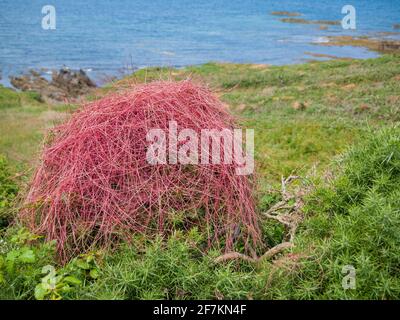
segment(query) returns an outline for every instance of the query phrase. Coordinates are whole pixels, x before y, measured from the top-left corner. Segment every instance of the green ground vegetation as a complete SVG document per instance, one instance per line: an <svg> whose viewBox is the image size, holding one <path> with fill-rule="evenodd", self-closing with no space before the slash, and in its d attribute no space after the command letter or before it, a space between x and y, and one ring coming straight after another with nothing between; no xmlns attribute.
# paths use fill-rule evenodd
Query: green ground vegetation
<svg viewBox="0 0 400 320"><path fill-rule="evenodd" d="M303 178L289 187L302 195L302 218L294 238L294 246L273 257L256 263L238 260L215 264L215 258L221 254L218 249L203 251L205 236L197 228L185 233L179 229L167 239L135 237L130 244L123 244L111 251L98 250L77 257L64 266L58 265L54 251L54 245L14 224L8 225L19 204L38 157L46 130L69 116L76 106L48 105L35 93L19 93L0 86L0 211L2 226L0 245L0 299L204 299L236 299L395 299L400 297L400 282L397 275L400 270L400 127L400 55L384 55L377 59L316 62L298 65L278 66L212 63L180 69L160 68L145 69L96 91L89 99L95 99L111 91L127 87L133 83L163 79L181 80L189 78L207 85L217 94L244 127L255 129L257 171L259 176L257 197L259 216L281 200L281 176L298 175ZM285 240L286 230L280 223L268 218L260 218L266 247L272 247ZM346 265L356 269L356 289L343 289L342 282Z"/></svg>

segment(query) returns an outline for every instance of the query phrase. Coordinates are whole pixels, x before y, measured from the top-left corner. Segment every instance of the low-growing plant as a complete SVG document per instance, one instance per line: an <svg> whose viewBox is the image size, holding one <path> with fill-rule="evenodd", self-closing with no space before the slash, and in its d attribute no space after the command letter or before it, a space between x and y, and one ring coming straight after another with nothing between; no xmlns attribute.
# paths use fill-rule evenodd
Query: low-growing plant
<svg viewBox="0 0 400 320"><path fill-rule="evenodd" d="M12 217L11 212L12 205L16 196L18 192L18 186L12 178L11 172L7 161L4 156L0 155L0 229L8 225Z"/></svg>
<svg viewBox="0 0 400 320"><path fill-rule="evenodd" d="M53 265L47 265L42 268L42 274L45 274L40 283L36 285L35 290L35 298L39 300L49 299L50 300L58 300L62 299L62 294L71 291L71 285L80 285L82 281L72 276L59 275Z"/></svg>
<svg viewBox="0 0 400 320"><path fill-rule="evenodd" d="M40 237L33 235L24 229L14 230L16 229L8 229L6 233L0 238L0 299L32 299L35 285L41 274L41 267L54 260L55 243L39 241Z"/></svg>
<svg viewBox="0 0 400 320"><path fill-rule="evenodd" d="M65 265L60 265L56 260L54 241L43 241L42 237L30 233L27 229L14 227L7 230L0 239L0 299L42 299L57 300L70 297L77 288L84 286L96 280L101 274L98 262L101 256L100 252L91 252L77 256Z"/></svg>
<svg viewBox="0 0 400 320"><path fill-rule="evenodd" d="M57 270L53 265L47 265L42 268L42 274L45 274L40 283L35 286L35 298L39 300L49 299L50 300L59 300L64 298L75 289L81 286L85 286L87 282L98 278L100 274L100 271L96 261L97 253L89 253L87 254L83 254L75 258L65 266Z"/></svg>

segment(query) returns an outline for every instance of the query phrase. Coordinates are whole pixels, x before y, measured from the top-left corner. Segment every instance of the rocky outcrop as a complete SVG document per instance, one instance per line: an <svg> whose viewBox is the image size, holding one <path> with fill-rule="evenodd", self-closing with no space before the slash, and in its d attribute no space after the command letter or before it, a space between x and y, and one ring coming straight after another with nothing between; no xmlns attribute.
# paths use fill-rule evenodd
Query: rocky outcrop
<svg viewBox="0 0 400 320"><path fill-rule="evenodd" d="M375 51L381 53L400 53L400 41L396 40L391 40L379 38L354 36L328 36L329 41L325 42L317 43L318 45L327 46L351 46L364 47L370 50Z"/></svg>
<svg viewBox="0 0 400 320"><path fill-rule="evenodd" d="M23 91L34 91L39 93L44 101L52 103L63 102L73 102L77 100L81 97L89 93L96 85L86 74L83 70L74 71L66 68L63 68L58 71L53 73L50 81L43 77L39 72L32 70L25 74L20 76L10 77L10 82L14 87Z"/></svg>

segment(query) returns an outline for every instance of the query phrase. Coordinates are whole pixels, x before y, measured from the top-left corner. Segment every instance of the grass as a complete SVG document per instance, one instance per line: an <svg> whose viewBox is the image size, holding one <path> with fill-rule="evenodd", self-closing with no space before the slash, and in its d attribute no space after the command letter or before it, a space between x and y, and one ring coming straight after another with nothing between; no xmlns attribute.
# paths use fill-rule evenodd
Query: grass
<svg viewBox="0 0 400 320"><path fill-rule="evenodd" d="M38 153L46 130L58 123L67 116L67 112L73 108L73 106L52 106L42 103L35 93L21 93L0 86L0 110L1 114L0 123L0 153L8 157L15 170L29 169L38 157Z"/></svg>
<svg viewBox="0 0 400 320"><path fill-rule="evenodd" d="M23 105L31 103L36 103L41 101L40 95L38 93L34 92L27 92L19 93L8 88L6 88L0 85L0 108L2 109L20 107Z"/></svg>
<svg viewBox="0 0 400 320"><path fill-rule="evenodd" d="M400 88L399 82L400 66L398 56L389 56L366 60L318 62L291 66L242 65L211 63L179 70L157 68L142 70L116 84L117 88L133 81L137 82L162 78L183 79L190 77L208 84L216 91L222 100L230 106L231 111L240 117L246 127L254 128L256 136L256 156L263 176L276 182L282 174L286 175L293 171L304 173L315 165L322 170L333 156L343 151L345 147L356 141L369 126L378 126L399 121L398 109L400 102L399 92ZM306 104L305 110L295 110L296 103Z"/></svg>
<svg viewBox="0 0 400 320"><path fill-rule="evenodd" d="M16 182L12 178L9 167L8 163L4 157L0 157L0 228L7 226L12 218L12 213L11 215L13 204L14 206L15 199L18 193L18 186Z"/></svg>
<svg viewBox="0 0 400 320"><path fill-rule="evenodd" d="M281 176L293 174L307 176L314 189L305 199L304 213L305 218L295 237L295 247L271 260L257 264L235 261L217 265L212 260L221 253L217 250L203 252L204 236L194 229L188 234L178 231L169 239L143 239L139 237L111 252L104 252L96 257L99 275L93 279L80 269L69 265L60 267L48 247L34 262L20 262L19 274L10 274L0 265L5 283L2 298L35 298L35 285L41 284L44 276L40 269L47 264L52 265L61 277L60 287L69 289L61 292L45 292L43 298L88 299L144 299L155 298L178 299L208 298L301 299L392 299L400 297L400 284L396 276L399 264L399 216L400 136L398 127L400 100L400 57L396 55L385 55L377 59L343 61L337 60L288 66L212 63L180 69L152 68L141 70L94 93L89 99L95 99L111 91L121 89L134 83L159 79L183 79L190 78L208 85L239 119L243 126L255 129L255 152L259 181L259 212L266 210L282 198L279 192ZM28 178L37 159L45 130L65 118L75 106L55 106L43 104L34 94L19 93L0 87L0 151L8 160L6 176L10 179L23 170L23 176ZM261 222L265 241L270 248L283 240L285 229L278 223L268 219ZM355 266L356 274L356 289L345 290L342 286L342 268L347 265ZM47 245L41 238L23 244L34 253ZM12 245L0 251L5 266L9 251L17 249ZM16 234L15 229L8 228L3 236L5 242L10 243L10 234ZM80 281L78 286L68 283L68 277L73 275ZM28 284L14 278L28 276Z"/></svg>

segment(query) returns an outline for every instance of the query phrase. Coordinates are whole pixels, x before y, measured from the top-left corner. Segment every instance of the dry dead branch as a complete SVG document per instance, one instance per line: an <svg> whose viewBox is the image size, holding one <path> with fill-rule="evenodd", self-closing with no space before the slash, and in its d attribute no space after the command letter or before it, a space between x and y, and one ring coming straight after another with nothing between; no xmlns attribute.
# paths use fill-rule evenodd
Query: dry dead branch
<svg viewBox="0 0 400 320"><path fill-rule="evenodd" d="M231 260L236 260L238 259L253 263L258 263L262 261L262 260L269 259L273 258L274 256L283 251L286 249L293 247L293 244L289 242L286 242L279 244L270 249L266 252L260 257L255 257L253 258L243 254L237 252L233 252L227 253L218 257L214 260L215 263L219 263Z"/></svg>
<svg viewBox="0 0 400 320"><path fill-rule="evenodd" d="M286 235L285 240L291 243L293 242L295 233L299 224L302 220L301 208L303 204L302 195L303 197L303 192L288 192L288 186L291 182L301 178L298 176L291 175L285 179L282 175L281 182L281 192L282 200L272 206L267 212L262 214L267 218L275 220L284 225L286 229Z"/></svg>
<svg viewBox="0 0 400 320"><path fill-rule="evenodd" d="M273 205L272 207L262 214L266 218L275 220L284 225L286 229L286 234L283 242L271 248L261 256L259 258L254 251L252 257L236 252L230 252L217 257L213 262L218 263L234 260L241 260L253 263L260 263L262 260L271 259L279 253L294 246L293 242L296 231L299 224L302 221L303 217L301 210L303 203L304 190L300 190L292 192L287 191L289 184L295 180L301 179L299 176L291 175L285 179L282 175L281 182L281 191L282 200Z"/></svg>

